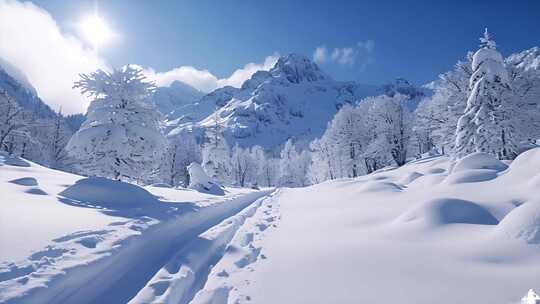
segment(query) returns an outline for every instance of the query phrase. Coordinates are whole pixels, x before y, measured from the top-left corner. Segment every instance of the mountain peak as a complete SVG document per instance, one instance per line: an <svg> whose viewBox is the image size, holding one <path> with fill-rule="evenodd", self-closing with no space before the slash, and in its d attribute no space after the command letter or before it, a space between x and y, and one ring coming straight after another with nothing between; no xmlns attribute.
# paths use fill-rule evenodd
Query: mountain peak
<svg viewBox="0 0 540 304"><path fill-rule="evenodd" d="M284 78L293 83L298 83L306 81L311 82L330 79L330 77L323 72L315 63L305 56L293 53L286 56L280 57L272 69L269 71L272 76L278 78Z"/></svg>

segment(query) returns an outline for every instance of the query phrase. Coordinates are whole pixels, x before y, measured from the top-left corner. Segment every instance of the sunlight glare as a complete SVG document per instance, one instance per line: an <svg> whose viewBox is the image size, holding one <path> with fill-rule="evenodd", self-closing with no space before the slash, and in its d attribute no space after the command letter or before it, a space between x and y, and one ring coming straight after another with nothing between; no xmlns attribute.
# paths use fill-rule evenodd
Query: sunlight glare
<svg viewBox="0 0 540 304"><path fill-rule="evenodd" d="M96 15L94 15L82 21L80 25L82 33L85 39L90 43L96 48L104 43L112 37L112 32L102 18Z"/></svg>

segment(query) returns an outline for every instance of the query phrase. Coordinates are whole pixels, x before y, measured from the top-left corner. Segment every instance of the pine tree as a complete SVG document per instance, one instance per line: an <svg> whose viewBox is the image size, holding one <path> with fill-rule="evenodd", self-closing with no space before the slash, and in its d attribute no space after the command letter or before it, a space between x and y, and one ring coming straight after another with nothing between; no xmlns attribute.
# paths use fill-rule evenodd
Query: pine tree
<svg viewBox="0 0 540 304"><path fill-rule="evenodd" d="M155 171L162 153L166 146L166 141L160 130L160 115L155 109L150 98L154 89L153 84L147 82L141 70L127 66L121 69L115 69L110 73L100 70L87 75L81 75L81 80L75 83L74 87L79 89L93 99L88 109L86 120L70 140L67 147L68 152L77 159L85 174L101 176L121 180L137 181L144 182Z"/></svg>
<svg viewBox="0 0 540 304"><path fill-rule="evenodd" d="M511 91L508 74L501 54L496 49L496 44L491 38L486 28L480 44L480 49L473 55L472 66L473 73L470 78L470 91L465 112L458 120L456 139L456 157L462 157L473 152L483 152L492 154L501 159L513 159L517 153L517 148L514 138L514 130L512 122L510 101Z"/></svg>

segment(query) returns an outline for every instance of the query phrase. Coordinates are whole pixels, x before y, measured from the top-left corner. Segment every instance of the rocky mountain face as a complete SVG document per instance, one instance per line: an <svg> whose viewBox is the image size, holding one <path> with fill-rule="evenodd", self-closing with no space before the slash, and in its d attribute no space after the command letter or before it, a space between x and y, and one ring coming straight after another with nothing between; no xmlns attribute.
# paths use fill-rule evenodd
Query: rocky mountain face
<svg viewBox="0 0 540 304"><path fill-rule="evenodd" d="M238 144L244 147L258 145L270 150L277 148L291 137L301 143L307 143L323 133L328 123L342 106L347 103L353 104L365 97L377 94L381 87L347 82L335 81L309 59L300 55L292 54L279 59L271 70L257 72L239 88L227 87L221 88L203 97L195 103L174 110L175 115L170 118L168 124L172 134L178 134L182 129L199 130L213 126L217 123L221 126L225 136L231 145Z"/></svg>

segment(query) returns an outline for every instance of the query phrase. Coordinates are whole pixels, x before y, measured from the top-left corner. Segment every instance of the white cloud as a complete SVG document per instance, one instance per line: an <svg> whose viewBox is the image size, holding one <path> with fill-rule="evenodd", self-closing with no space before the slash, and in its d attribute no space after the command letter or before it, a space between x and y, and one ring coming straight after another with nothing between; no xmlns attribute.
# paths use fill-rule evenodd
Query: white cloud
<svg viewBox="0 0 540 304"><path fill-rule="evenodd" d="M213 90L217 85L218 79L211 73L207 70L200 70L190 66L182 66L165 72L156 72L151 68L143 68L144 74L158 86L169 86L173 82L177 80L186 83L201 91L206 92Z"/></svg>
<svg viewBox="0 0 540 304"><path fill-rule="evenodd" d="M239 87L247 80L256 72L262 70L266 71L271 69L275 64L279 58L279 54L275 53L274 54L265 58L264 62L260 64L254 63L248 63L242 68L235 71L227 78L218 80L218 87L228 86Z"/></svg>
<svg viewBox="0 0 540 304"><path fill-rule="evenodd" d="M316 48L313 54L313 60L319 64L330 62L336 63L345 66L349 66L358 65L363 70L366 66L374 61L373 55L375 44L373 40L359 41L355 46L349 47L337 48L333 48L331 53L329 56L330 50L325 46L320 46Z"/></svg>
<svg viewBox="0 0 540 304"><path fill-rule="evenodd" d="M320 64L326 62L328 58L327 59L328 55L327 56L328 51L327 48L324 46L320 46L316 48L313 55L313 59L316 63Z"/></svg>
<svg viewBox="0 0 540 304"><path fill-rule="evenodd" d="M57 110L62 107L63 112L68 114L84 112L90 102L76 90L72 88L74 82L79 79L79 74L92 72L98 69L111 70L105 60L88 48L76 37L62 32L56 22L48 12L29 2L22 3L14 0L0 0L0 58L22 71L31 84L35 87L40 97L49 105ZM265 58L263 63L248 63L242 68L235 70L229 77L223 78L217 77L208 70L200 69L190 66L181 66L165 72L157 72L151 68L144 68L145 74L159 86L167 86L176 80L184 82L204 92L209 92L217 88L229 85L239 87L258 70L270 70L278 59L278 54L274 54Z"/></svg>
<svg viewBox="0 0 540 304"><path fill-rule="evenodd" d="M279 58L279 54L274 54L266 57L263 63L248 63L242 68L235 70L228 78L218 78L207 70L200 70L194 67L188 66L181 66L165 72L156 72L150 68L143 68L145 75L157 84L157 86L168 86L173 82L177 80L186 83L203 92L210 92L218 88L226 86L240 87L247 80L256 72L262 70L267 70L271 69Z"/></svg>
<svg viewBox="0 0 540 304"><path fill-rule="evenodd" d="M40 96L54 109L61 107L65 113L76 113L85 110L89 102L80 93L72 89L73 82L77 80L79 73L85 73L93 71L99 68L107 69L106 63L93 52L85 47L77 38L62 33L53 18L44 10L28 2L22 3L9 0L0 0L0 57L23 71L30 82L37 90Z"/></svg>
<svg viewBox="0 0 540 304"><path fill-rule="evenodd" d="M356 55L355 50L353 50L353 48L346 47L348 48L336 48L333 50L331 58L336 62L343 65L352 65L355 63Z"/></svg>

